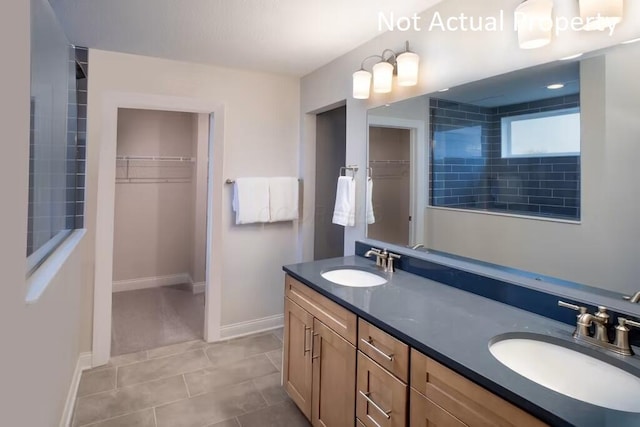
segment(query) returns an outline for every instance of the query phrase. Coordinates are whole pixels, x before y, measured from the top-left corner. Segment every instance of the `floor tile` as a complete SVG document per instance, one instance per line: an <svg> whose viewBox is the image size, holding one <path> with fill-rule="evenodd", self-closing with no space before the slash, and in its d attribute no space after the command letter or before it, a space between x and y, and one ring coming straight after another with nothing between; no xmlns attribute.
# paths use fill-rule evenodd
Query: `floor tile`
<svg viewBox="0 0 640 427"><path fill-rule="evenodd" d="M236 418L232 418L232 419L220 422L220 423L213 424L206 427L240 427L240 425Z"/></svg>
<svg viewBox="0 0 640 427"><path fill-rule="evenodd" d="M84 372L94 372L112 368L143 361L147 359L147 350L138 352L126 354L118 356L112 357L107 364L90 369Z"/></svg>
<svg viewBox="0 0 640 427"><path fill-rule="evenodd" d="M283 341L283 337L284 331L283 327L282 327L272 331L273 335L277 337L281 342Z"/></svg>
<svg viewBox="0 0 640 427"><path fill-rule="evenodd" d="M91 371L85 371L82 373L78 389L77 397L80 397L114 389L116 381L116 368L108 368L103 370Z"/></svg>
<svg viewBox="0 0 640 427"><path fill-rule="evenodd" d="M138 352L130 353L117 356L111 357L108 364L110 366L117 367L139 362L143 361L148 359L147 351L140 351Z"/></svg>
<svg viewBox="0 0 640 427"><path fill-rule="evenodd" d="M206 353L214 366L219 366L262 353L269 352L281 348L282 344L273 334L269 333L270 334L252 336L219 343L213 344L206 348Z"/></svg>
<svg viewBox="0 0 640 427"><path fill-rule="evenodd" d="M171 355L183 353L189 351L198 349L202 348L207 344L202 340L193 340L195 341L190 341L157 348L148 350L147 353L149 359L168 356Z"/></svg>
<svg viewBox="0 0 640 427"><path fill-rule="evenodd" d="M262 394L269 405L273 405L280 402L287 400L288 396L281 384L281 372L275 372L277 373L253 379L253 382L256 387Z"/></svg>
<svg viewBox="0 0 640 427"><path fill-rule="evenodd" d="M173 403L157 407L156 411L157 427L200 427L217 423L267 406L265 400L251 382L247 382L232 387Z"/></svg>
<svg viewBox="0 0 640 427"><path fill-rule="evenodd" d="M152 359L118 368L117 377L117 386L120 387L149 381L203 369L210 365L209 361L202 349L166 357L160 358Z"/></svg>
<svg viewBox="0 0 640 427"><path fill-rule="evenodd" d="M153 408L149 408L142 411L121 416L89 425L91 427L155 427L155 416Z"/></svg>
<svg viewBox="0 0 640 427"><path fill-rule="evenodd" d="M149 382L79 398L76 405L73 426L75 427L115 417L159 405L187 398L188 394L182 375Z"/></svg>
<svg viewBox="0 0 640 427"><path fill-rule="evenodd" d="M282 368L283 358L283 354L282 349L278 349L280 350L276 350L266 353L267 356L274 365L280 372Z"/></svg>
<svg viewBox="0 0 640 427"><path fill-rule="evenodd" d="M251 413L237 417L241 427L308 427L311 425L294 404L290 401L286 401L279 404L267 407Z"/></svg>
<svg viewBox="0 0 640 427"><path fill-rule="evenodd" d="M259 355L237 361L223 366L185 374L185 380L187 384L190 395L192 396L217 390L228 386L237 384L251 380L255 378L278 372L266 355L261 354Z"/></svg>

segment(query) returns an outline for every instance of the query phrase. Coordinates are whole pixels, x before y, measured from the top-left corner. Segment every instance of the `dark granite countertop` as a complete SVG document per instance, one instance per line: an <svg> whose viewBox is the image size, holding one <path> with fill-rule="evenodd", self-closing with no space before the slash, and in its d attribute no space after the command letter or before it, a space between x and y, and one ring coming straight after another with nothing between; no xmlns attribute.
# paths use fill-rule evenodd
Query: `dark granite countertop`
<svg viewBox="0 0 640 427"><path fill-rule="evenodd" d="M612 410L583 402L553 391L525 378L503 365L492 356L489 350L490 341L501 334L517 333L538 334L541 339L551 342L561 340L569 347L579 347L583 352L633 372L640 376L640 358L616 356L572 341L572 326L399 270L392 274L380 272L372 260L355 256L283 266L285 272L332 300L420 351L550 424L563 426L596 427L608 426L613 427L640 426L640 414ZM324 279L320 274L331 269L349 266L370 270L387 277L388 283L377 287L359 288L341 286ZM615 387L602 377L602 394Z"/></svg>

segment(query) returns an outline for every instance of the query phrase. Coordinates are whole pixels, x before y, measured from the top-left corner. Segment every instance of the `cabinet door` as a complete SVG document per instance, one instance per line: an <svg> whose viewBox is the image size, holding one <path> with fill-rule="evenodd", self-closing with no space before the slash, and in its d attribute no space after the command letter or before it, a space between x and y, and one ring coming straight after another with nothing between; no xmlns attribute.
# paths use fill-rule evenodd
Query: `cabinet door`
<svg viewBox="0 0 640 427"><path fill-rule="evenodd" d="M466 427L466 425L443 409L411 388L410 391L410 427Z"/></svg>
<svg viewBox="0 0 640 427"><path fill-rule="evenodd" d="M312 360L311 362L313 316L289 299L285 297L285 321L283 347L283 382L285 389L291 398L307 418L311 419L311 408Z"/></svg>
<svg viewBox="0 0 640 427"><path fill-rule="evenodd" d="M362 353L358 351L357 388L357 418L367 427L406 427L407 413L407 386L398 379Z"/></svg>
<svg viewBox="0 0 640 427"><path fill-rule="evenodd" d="M313 367L312 418L312 424L316 427L353 427L355 423L355 390L356 368L356 348L317 319L314 319Z"/></svg>

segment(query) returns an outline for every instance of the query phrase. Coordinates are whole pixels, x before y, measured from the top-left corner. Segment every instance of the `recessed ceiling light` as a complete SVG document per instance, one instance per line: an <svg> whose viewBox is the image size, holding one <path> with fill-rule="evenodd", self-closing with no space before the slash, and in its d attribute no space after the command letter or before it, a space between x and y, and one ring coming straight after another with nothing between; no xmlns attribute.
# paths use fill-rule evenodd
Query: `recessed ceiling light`
<svg viewBox="0 0 640 427"><path fill-rule="evenodd" d="M622 44L630 44L638 42L640 42L640 38L634 38L636 39L632 39L621 43Z"/></svg>
<svg viewBox="0 0 640 427"><path fill-rule="evenodd" d="M580 57L583 56L583 53L578 53L573 55L561 58L560 60L564 61L567 60L575 59Z"/></svg>
<svg viewBox="0 0 640 427"><path fill-rule="evenodd" d="M449 90L449 88L445 88L438 91L439 92L445 92Z"/></svg>
<svg viewBox="0 0 640 427"><path fill-rule="evenodd" d="M560 89L564 87L564 84L560 83L555 83L557 84L551 84L547 86L547 89L554 90Z"/></svg>

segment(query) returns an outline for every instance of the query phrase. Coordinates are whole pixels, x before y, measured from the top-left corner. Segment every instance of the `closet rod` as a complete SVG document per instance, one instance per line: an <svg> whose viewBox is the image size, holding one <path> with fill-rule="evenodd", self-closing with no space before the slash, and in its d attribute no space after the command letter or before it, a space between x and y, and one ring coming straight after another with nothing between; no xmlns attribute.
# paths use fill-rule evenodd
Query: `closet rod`
<svg viewBox="0 0 640 427"><path fill-rule="evenodd" d="M190 157L166 156L117 156L116 160L126 161L130 160L149 161L163 161L194 162L196 158Z"/></svg>
<svg viewBox="0 0 640 427"><path fill-rule="evenodd" d="M229 178L225 180L225 184L232 184L236 182L235 180L231 179L230 180ZM299 182L300 182L303 180L299 178L298 181Z"/></svg>

